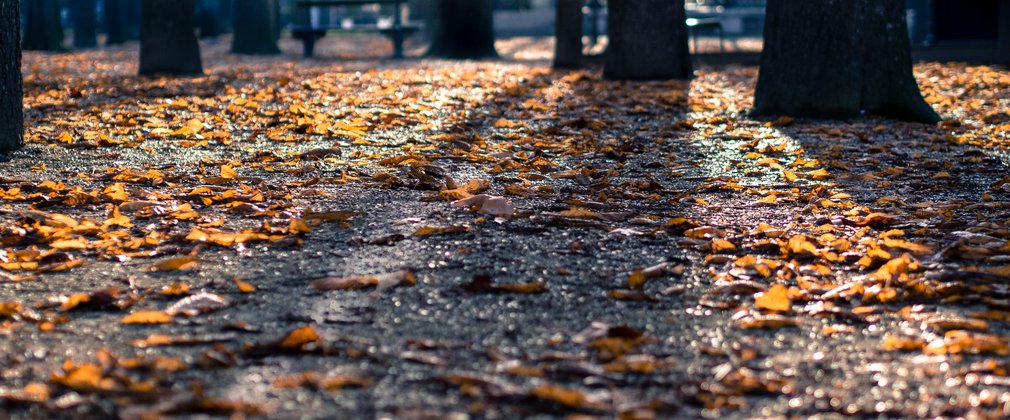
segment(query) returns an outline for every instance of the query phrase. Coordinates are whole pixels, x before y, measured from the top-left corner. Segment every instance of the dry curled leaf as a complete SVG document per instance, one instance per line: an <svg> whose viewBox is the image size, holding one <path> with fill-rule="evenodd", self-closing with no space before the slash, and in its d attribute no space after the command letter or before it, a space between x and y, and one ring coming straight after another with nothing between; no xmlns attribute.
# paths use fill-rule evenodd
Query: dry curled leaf
<svg viewBox="0 0 1010 420"><path fill-rule="evenodd" d="M394 272L372 275L341 277L328 277L315 280L310 283L313 288L321 291L344 290L354 290L373 287L380 291L402 285L410 286L416 284L416 276L409 270L401 270Z"/></svg>

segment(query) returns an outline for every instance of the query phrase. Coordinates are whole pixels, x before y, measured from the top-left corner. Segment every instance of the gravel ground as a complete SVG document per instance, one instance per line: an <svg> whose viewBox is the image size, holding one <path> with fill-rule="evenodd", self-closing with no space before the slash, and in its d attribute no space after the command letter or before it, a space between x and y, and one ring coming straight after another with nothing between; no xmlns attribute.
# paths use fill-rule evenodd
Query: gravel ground
<svg viewBox="0 0 1010 420"><path fill-rule="evenodd" d="M209 45L205 52L208 77L180 81L132 78L131 48L63 56L27 55L30 143L0 164L5 197L2 219L6 252L54 246L51 240L19 245L30 208L77 219L110 217L111 208L147 199L174 208L191 201L203 224L234 232L311 220L308 210L354 212L337 222L312 223L311 233L282 232L269 241L217 246L186 238L195 221L129 214L134 227L117 229L132 237L164 232L149 258L120 256L95 244L54 256L84 264L59 272L16 271L33 279L0 283L0 302L22 304L1 326L0 416L22 418L260 415L281 418L551 418L572 416L643 418L834 416L884 417L997 416L1008 415L1006 317L979 326L968 316L983 310L1005 311L1006 276L965 276L966 266L1001 268L1007 248L995 246L978 259L954 252L969 232L1006 242L1006 211L1007 189L1000 187L1007 170L999 152L950 140L949 129L866 118L847 122L753 120L744 116L755 68L702 68L690 86L677 83L630 84L600 81L597 70L554 74L537 61L480 62L324 60L295 62L293 50L278 58L222 58L222 46ZM864 268L854 262L893 230L928 249L915 254L917 267L879 283L898 290L897 299L836 289L843 286L873 288L876 269L913 246L892 244L888 258ZM511 218L477 213L439 197L438 184L448 191L453 183L486 179L486 195L503 196L518 210ZM163 171L164 178L127 181L127 199L68 205L69 189L47 190L39 185L48 179L95 192L114 184L124 168ZM311 281L404 271L417 280L381 290L317 290ZM192 190L209 185L241 194L261 192L263 201L247 200L269 215L236 211L232 199L204 205ZM123 324L125 314L168 310L188 296L197 296L197 316L174 315L170 324ZM790 287L789 309L775 312L757 301L774 283ZM1000 345L967 344L955 352L949 331L983 330ZM293 109L299 102L318 113L331 131L309 134ZM67 305L68 298L115 287L115 304ZM851 238L853 256L830 260L826 225L838 238ZM818 239L816 256L791 251L784 241L797 235ZM189 254L201 261L181 269L152 272L150 266ZM778 261L768 277L739 260L747 254ZM250 116L224 109L238 97L260 102ZM958 291L916 295L914 281L931 282ZM95 144L84 132L91 127L124 144ZM345 133L335 122L367 121L365 134ZM176 131L194 117L205 122L202 135ZM889 336L913 341L905 351L887 351ZM140 126L111 123L117 114L140 120ZM308 327L316 335L300 341L288 333ZM163 288L185 282L188 292L166 295ZM275 132L299 137L292 143L268 139ZM12 187L41 196L12 199ZM925 346L937 340L949 343L940 354ZM172 345L143 344L162 334ZM68 143L58 140L64 130L81 139ZM450 227L446 233L425 234L425 227ZM780 233L753 233L764 223ZM99 373L74 368L92 362Z"/></svg>

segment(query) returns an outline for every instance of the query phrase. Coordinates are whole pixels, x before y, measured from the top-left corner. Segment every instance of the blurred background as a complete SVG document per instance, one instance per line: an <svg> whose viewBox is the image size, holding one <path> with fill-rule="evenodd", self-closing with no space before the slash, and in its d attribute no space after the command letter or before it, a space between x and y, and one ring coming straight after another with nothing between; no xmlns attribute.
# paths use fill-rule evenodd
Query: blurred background
<svg viewBox="0 0 1010 420"><path fill-rule="evenodd" d="M136 40L139 34L141 0L22 0L25 50L52 50L81 49L120 44ZM999 0L906 0L909 35L919 59L982 61L996 49L1000 23ZM408 53L420 54L429 31L432 0L405 0L400 4L367 4L348 6L323 5L314 7L302 0L271 0L278 40L297 37L299 28L324 28L328 35L373 33L378 39L383 37L382 29L398 25L411 25L418 29L409 33ZM749 54L760 53L764 16L765 0L687 0L688 23L692 33L692 48L695 53L736 55L736 59L746 59ZM554 32L556 0L494 0L494 34L498 39L521 38L532 40L550 38ZM245 0L197 0L195 29L201 38L212 42L233 32L235 25L241 25L234 15L235 7L241 7ZM606 45L607 21L606 0L586 0L584 25L587 53L599 53ZM320 54L326 55L326 41L320 41ZM40 38L60 41L35 42ZM329 51L333 54L342 55L348 52Z"/></svg>

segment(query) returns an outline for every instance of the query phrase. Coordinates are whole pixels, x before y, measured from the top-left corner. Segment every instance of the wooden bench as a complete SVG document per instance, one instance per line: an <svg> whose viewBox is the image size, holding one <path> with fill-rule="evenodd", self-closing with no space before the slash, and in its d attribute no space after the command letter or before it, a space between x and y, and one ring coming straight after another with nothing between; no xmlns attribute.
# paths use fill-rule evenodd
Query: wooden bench
<svg viewBox="0 0 1010 420"><path fill-rule="evenodd" d="M338 24L319 25L310 18L305 22L294 24L291 28L293 37L302 41L304 57L309 58L313 56L316 42L326 35L328 31L354 31L377 32L389 37L393 45L393 59L403 59L403 45L405 38L421 29L419 25L402 22L402 7L408 0L302 0L295 3L297 8L311 16L312 8L357 7L371 5L394 5L396 9L393 18L393 22L390 26L374 25L357 25L350 27L344 27Z"/></svg>

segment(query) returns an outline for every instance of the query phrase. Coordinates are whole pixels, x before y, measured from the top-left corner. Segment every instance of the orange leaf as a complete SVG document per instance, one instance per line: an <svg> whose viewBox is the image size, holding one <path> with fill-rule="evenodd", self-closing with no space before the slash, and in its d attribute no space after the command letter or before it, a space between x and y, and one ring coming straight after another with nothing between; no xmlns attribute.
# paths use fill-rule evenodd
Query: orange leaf
<svg viewBox="0 0 1010 420"><path fill-rule="evenodd" d="M172 317L168 313L161 311L139 311L126 316L119 321L124 324L163 324L172 322Z"/></svg>

